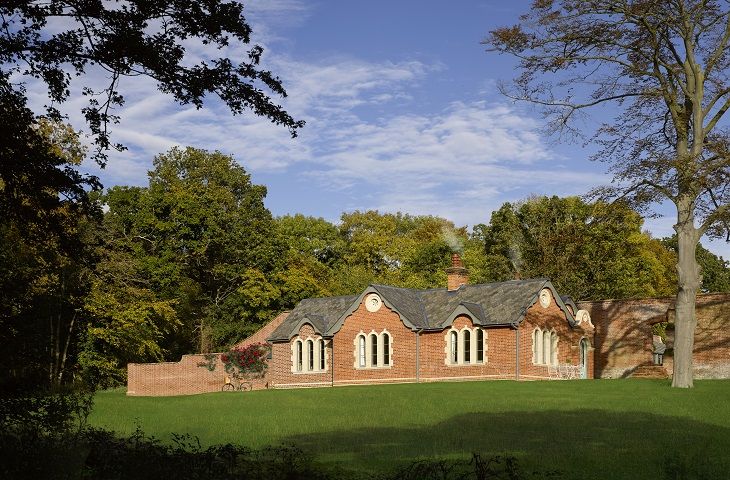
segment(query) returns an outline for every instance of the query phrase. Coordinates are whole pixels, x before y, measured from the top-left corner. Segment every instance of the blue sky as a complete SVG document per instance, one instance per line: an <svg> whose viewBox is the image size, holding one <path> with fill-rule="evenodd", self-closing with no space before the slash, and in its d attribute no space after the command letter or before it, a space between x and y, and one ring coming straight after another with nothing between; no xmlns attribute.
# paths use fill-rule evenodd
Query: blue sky
<svg viewBox="0 0 730 480"><path fill-rule="evenodd" d="M246 3L245 13L254 30L253 40L265 48L263 62L281 78L290 96L281 102L294 117L308 122L298 138L292 140L286 130L251 115L233 116L214 98L202 110L177 105L146 79L125 79L121 85L127 103L117 112L123 120L113 128L113 139L128 146L128 151L112 154L106 170L87 165L106 185L145 185L153 157L175 145L189 145L229 153L252 174L253 181L268 186L267 206L274 214L301 213L336 221L343 211L371 209L443 216L462 226L488 222L491 212L507 201L517 201L533 194L580 195L597 185L609 182L605 165L588 162L592 146L559 143L541 134L541 113L525 105L515 105L497 93L496 81L513 77L513 60L486 52L480 42L491 28L514 23L529 7L529 1L349 1L259 0ZM661 209L671 216L647 221L645 225L656 237L672 234L671 209ZM209 58L221 53L190 43L190 59ZM78 102L65 105L73 124L80 125ZM595 111L585 127L596 127L606 112ZM243 59L245 48L231 47L222 54ZM722 241L710 247L728 259L730 250Z"/></svg>

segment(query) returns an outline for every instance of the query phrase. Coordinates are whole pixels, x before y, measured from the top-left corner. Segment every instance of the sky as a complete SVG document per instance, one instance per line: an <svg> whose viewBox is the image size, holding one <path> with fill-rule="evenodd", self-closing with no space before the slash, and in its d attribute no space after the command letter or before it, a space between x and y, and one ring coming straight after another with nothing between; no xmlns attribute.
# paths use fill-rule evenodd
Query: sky
<svg viewBox="0 0 730 480"><path fill-rule="evenodd" d="M491 213L505 202L516 202L532 195L583 195L596 186L611 182L605 164L587 161L595 147L581 143L561 143L542 134L543 120L539 111L527 105L515 104L498 93L496 83L514 77L514 60L487 52L480 42L492 28L513 24L530 5L530 0L442 1L257 0L246 2L245 15L253 29L253 42L264 47L263 64L280 77L289 95L286 99L274 99L296 118L308 122L294 140L288 131L252 114L234 116L214 97L201 109L178 105L146 78L123 79L120 87L127 103L116 111L122 122L112 127L112 138L129 149L112 153L104 171L89 162L83 168L101 178L104 185L146 185L154 156L176 145L218 150L233 156L251 175L254 182L268 187L267 206L274 215L301 213L336 222L343 212L373 209L381 211L443 216L459 226L487 223ZM219 52L190 42L188 52L192 60L221 55L243 59L248 46L234 46ZM671 209L661 206L656 210L669 216L647 219L645 226L656 238L673 234ZM78 113L83 100L77 97L63 106L75 127L84 124ZM730 259L730 248L724 242L704 243L713 251ZM585 126L594 129L608 112L593 111ZM41 91L30 102L41 103Z"/></svg>

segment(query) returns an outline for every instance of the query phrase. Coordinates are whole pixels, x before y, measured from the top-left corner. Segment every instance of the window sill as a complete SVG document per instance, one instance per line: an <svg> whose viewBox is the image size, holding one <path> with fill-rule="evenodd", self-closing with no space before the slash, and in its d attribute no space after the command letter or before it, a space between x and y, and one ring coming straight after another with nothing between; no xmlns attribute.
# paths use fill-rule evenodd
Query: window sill
<svg viewBox="0 0 730 480"><path fill-rule="evenodd" d="M487 360L482 362L466 363L447 363L446 365L449 367L475 367L487 365L488 364Z"/></svg>
<svg viewBox="0 0 730 480"><path fill-rule="evenodd" d="M294 371L290 373L297 375L310 374L314 375L319 374L323 374L328 373L328 370L319 370L307 371L304 370L300 371Z"/></svg>
<svg viewBox="0 0 730 480"><path fill-rule="evenodd" d="M377 366L355 367L355 370L384 370L391 369L393 365L388 365L386 366Z"/></svg>

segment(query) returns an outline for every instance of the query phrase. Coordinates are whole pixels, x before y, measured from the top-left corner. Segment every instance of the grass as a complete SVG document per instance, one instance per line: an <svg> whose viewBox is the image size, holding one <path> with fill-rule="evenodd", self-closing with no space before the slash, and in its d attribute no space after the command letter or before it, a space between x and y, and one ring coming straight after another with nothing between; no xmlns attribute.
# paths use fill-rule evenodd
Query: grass
<svg viewBox="0 0 730 480"><path fill-rule="evenodd" d="M298 445L324 463L363 472L384 471L420 458L466 458L473 452L488 454L512 453L527 471L561 470L564 478L674 478L666 470L696 469L709 472L707 478L730 477L730 381L697 381L694 390L671 389L667 381L625 380L537 382L504 381L391 385L205 394L180 397L127 397L122 389L97 393L90 424L129 435L138 425L148 434L166 440L174 433L189 433L199 437L202 444L237 443L253 448L284 443Z"/></svg>

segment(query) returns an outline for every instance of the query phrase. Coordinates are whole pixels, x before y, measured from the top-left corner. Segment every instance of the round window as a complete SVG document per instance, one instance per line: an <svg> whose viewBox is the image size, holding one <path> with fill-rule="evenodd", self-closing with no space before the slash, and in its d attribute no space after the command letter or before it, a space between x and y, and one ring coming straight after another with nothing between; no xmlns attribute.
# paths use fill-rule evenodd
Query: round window
<svg viewBox="0 0 730 480"><path fill-rule="evenodd" d="M541 306L545 308L549 307L551 302L552 296L550 290L547 288L543 288L545 289L542 289L539 295L539 299Z"/></svg>
<svg viewBox="0 0 730 480"><path fill-rule="evenodd" d="M367 310L371 312L375 312L379 310L382 304L381 298L376 293L372 293L367 295L365 299L365 305Z"/></svg>

